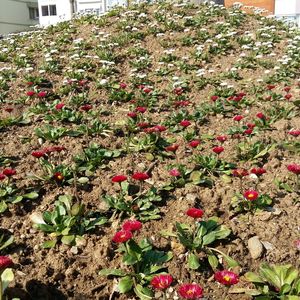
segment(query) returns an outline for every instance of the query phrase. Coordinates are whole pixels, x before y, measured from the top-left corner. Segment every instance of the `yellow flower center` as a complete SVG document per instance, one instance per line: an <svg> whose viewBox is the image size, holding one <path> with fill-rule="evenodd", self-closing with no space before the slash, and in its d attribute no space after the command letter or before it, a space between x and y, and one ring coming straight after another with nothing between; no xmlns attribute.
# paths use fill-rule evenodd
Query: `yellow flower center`
<svg viewBox="0 0 300 300"><path fill-rule="evenodd" d="M226 275L222 278L226 281L229 282L231 278L229 277L231 276Z"/></svg>

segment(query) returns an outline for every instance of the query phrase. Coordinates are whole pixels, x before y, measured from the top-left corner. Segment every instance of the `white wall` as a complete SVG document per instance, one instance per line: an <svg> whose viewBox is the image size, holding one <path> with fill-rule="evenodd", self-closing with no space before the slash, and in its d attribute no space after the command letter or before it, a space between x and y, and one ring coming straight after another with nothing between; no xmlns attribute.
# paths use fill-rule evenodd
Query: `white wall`
<svg viewBox="0 0 300 300"><path fill-rule="evenodd" d="M295 15L297 14L297 8L299 8L300 9L300 0L276 0L275 3L275 15ZM298 13L300 13L300 10L299 11Z"/></svg>
<svg viewBox="0 0 300 300"><path fill-rule="evenodd" d="M0 0L0 34L5 34L15 32L25 31L30 29L29 25L30 26L38 24L38 20L31 20L29 16L29 12L28 3L32 6L37 5L37 0L29 0L31 1L21 0L17 1L11 0Z"/></svg>
<svg viewBox="0 0 300 300"><path fill-rule="evenodd" d="M71 10L70 1L68 0L38 0L39 5L40 25L46 26L48 25L55 24L58 22L71 19ZM57 16L42 16L42 12L41 7L45 5L56 5Z"/></svg>
<svg viewBox="0 0 300 300"><path fill-rule="evenodd" d="M77 12L81 13L82 12L97 11L95 12L102 13L106 11L105 3L106 5L105 0L77 0Z"/></svg>

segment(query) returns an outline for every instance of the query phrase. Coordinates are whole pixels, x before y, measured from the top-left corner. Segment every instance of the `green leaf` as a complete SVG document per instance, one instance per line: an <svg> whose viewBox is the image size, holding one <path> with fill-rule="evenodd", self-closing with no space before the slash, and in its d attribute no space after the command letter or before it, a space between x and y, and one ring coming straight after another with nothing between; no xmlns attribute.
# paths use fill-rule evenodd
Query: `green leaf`
<svg viewBox="0 0 300 300"><path fill-rule="evenodd" d="M44 242L42 245L43 248L52 248L56 245L57 241L58 240L51 240Z"/></svg>
<svg viewBox="0 0 300 300"><path fill-rule="evenodd" d="M233 268L239 266L239 263L235 260L229 256L223 253L222 254L222 255L224 259L230 268Z"/></svg>
<svg viewBox="0 0 300 300"><path fill-rule="evenodd" d="M4 201L1 201L0 204L0 213L2 213L6 210L8 206L7 205Z"/></svg>
<svg viewBox="0 0 300 300"><path fill-rule="evenodd" d="M77 181L81 184L87 184L85 183L89 182L89 178L87 177L80 177L80 179L79 177Z"/></svg>
<svg viewBox="0 0 300 300"><path fill-rule="evenodd" d="M216 256L214 255L208 255L208 261L210 265L212 268L212 269L216 269L218 267L219 263L219 262Z"/></svg>
<svg viewBox="0 0 300 300"><path fill-rule="evenodd" d="M252 272L247 272L244 276L246 279L247 280L254 283L264 283L264 280L258 275Z"/></svg>
<svg viewBox="0 0 300 300"><path fill-rule="evenodd" d="M126 272L120 269L103 269L101 270L100 270L98 274L102 276L110 276L108 275L118 276L122 277L126 275Z"/></svg>
<svg viewBox="0 0 300 300"><path fill-rule="evenodd" d="M39 196L40 195L36 192L33 192L25 194L22 196L27 199L37 199Z"/></svg>
<svg viewBox="0 0 300 300"><path fill-rule="evenodd" d="M14 280L14 276L13 272L11 268L6 268L8 269L5 269L1 275L2 287L2 294L8 286L10 282L12 282Z"/></svg>
<svg viewBox="0 0 300 300"><path fill-rule="evenodd" d="M290 285L286 283L286 284L283 285L280 290L280 294L286 294L291 290L291 286Z"/></svg>
<svg viewBox="0 0 300 300"><path fill-rule="evenodd" d="M209 233L203 237L203 246L208 245L212 243L216 240L216 232L211 232Z"/></svg>
<svg viewBox="0 0 300 300"><path fill-rule="evenodd" d="M188 256L188 267L191 269L195 270L199 268L200 266L199 259L195 254L191 253Z"/></svg>
<svg viewBox="0 0 300 300"><path fill-rule="evenodd" d="M133 284L133 280L132 277L128 276L123 277L119 282L118 287L118 288L120 292L120 293L124 293L129 292L132 288Z"/></svg>
<svg viewBox="0 0 300 300"><path fill-rule="evenodd" d="M141 286L142 285L137 284L135 289L134 290L137 296L142 300L148 300L152 299L153 295L154 296L152 291L149 288Z"/></svg>
<svg viewBox="0 0 300 300"><path fill-rule="evenodd" d="M13 243L14 239L13 235L12 237L11 235L8 240L7 240L1 245L0 250L1 250L7 247L11 244Z"/></svg>
<svg viewBox="0 0 300 300"><path fill-rule="evenodd" d="M21 202L23 200L23 196L14 196L14 198L13 196L11 200L10 198L10 202L14 204L17 203Z"/></svg>
<svg viewBox="0 0 300 300"><path fill-rule="evenodd" d="M75 238L75 235L65 235L67 236L63 236L61 239L61 241L63 244L70 245L74 242Z"/></svg>

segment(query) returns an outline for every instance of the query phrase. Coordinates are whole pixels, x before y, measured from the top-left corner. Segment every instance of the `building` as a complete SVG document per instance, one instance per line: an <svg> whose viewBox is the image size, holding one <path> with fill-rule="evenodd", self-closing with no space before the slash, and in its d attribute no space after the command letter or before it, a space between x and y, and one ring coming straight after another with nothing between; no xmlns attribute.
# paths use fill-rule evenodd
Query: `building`
<svg viewBox="0 0 300 300"><path fill-rule="evenodd" d="M127 0L38 0L39 11L40 19L40 25L46 26L57 23L57 22L71 19L73 13L92 13L101 14L106 12L112 7L116 5L125 5L127 2Z"/></svg>
<svg viewBox="0 0 300 300"><path fill-rule="evenodd" d="M29 30L31 26L35 25L39 23L38 0L0 0L0 34L4 34Z"/></svg>
<svg viewBox="0 0 300 300"><path fill-rule="evenodd" d="M245 6L249 6L261 8L268 11L267 14L273 15L275 12L275 0L225 0L225 6L228 7L232 6L233 4L238 2L243 4ZM285 2L289 2L289 0L282 0ZM298 0L294 0L296 1Z"/></svg>
<svg viewBox="0 0 300 300"><path fill-rule="evenodd" d="M279 18L283 18L289 21L291 21L297 23L300 28L300 1L298 0L275 0L275 16Z"/></svg>

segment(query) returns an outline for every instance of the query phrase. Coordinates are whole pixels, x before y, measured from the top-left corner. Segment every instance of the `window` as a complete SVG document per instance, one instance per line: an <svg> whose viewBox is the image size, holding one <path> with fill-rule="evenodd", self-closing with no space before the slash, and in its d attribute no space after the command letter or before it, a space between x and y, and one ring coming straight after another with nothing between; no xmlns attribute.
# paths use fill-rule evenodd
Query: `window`
<svg viewBox="0 0 300 300"><path fill-rule="evenodd" d="M42 16L56 16L57 14L56 5L48 5L50 6L46 5L48 6L43 6L41 7L42 11Z"/></svg>
<svg viewBox="0 0 300 300"><path fill-rule="evenodd" d="M29 16L31 20L37 20L39 17L39 13L38 8L33 7L29 7Z"/></svg>
<svg viewBox="0 0 300 300"><path fill-rule="evenodd" d="M56 5L49 5L50 12L50 16L56 16L57 14L56 9Z"/></svg>

